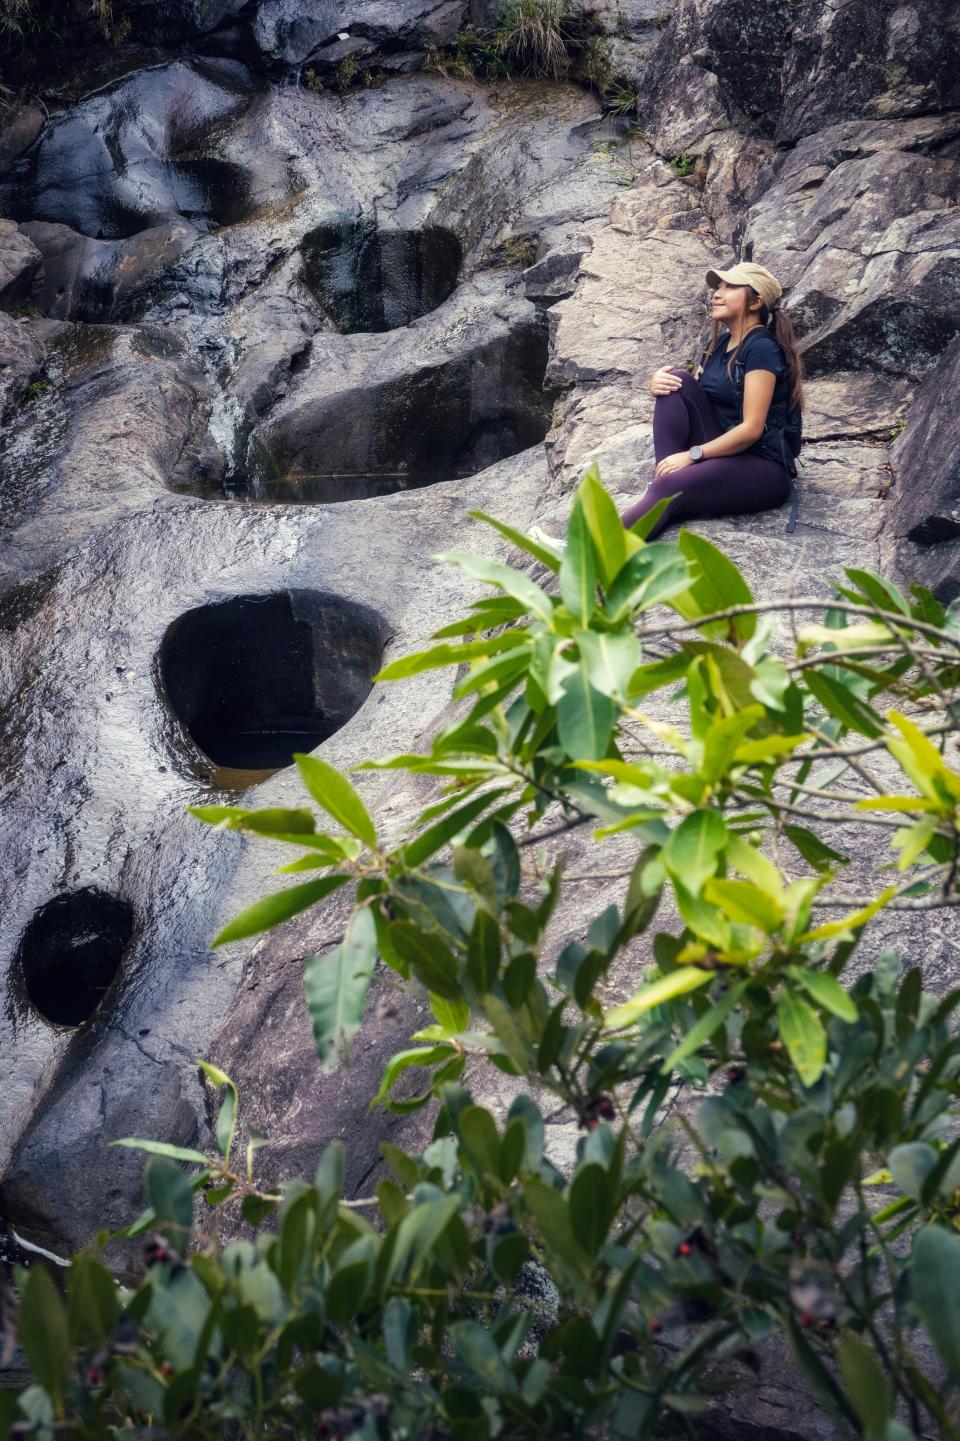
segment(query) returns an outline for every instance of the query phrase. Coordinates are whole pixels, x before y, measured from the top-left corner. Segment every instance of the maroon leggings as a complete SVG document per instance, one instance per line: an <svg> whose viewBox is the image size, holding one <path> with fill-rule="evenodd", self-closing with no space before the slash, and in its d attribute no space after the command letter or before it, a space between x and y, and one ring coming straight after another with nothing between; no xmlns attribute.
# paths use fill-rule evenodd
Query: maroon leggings
<svg viewBox="0 0 960 1441"><path fill-rule="evenodd" d="M628 529L662 499L680 492L651 530L648 539L657 535L665 526L681 518L722 514L754 513L781 506L790 496L790 480L781 463L753 454L738 454L692 462L680 470L652 480L641 500L627 510L621 519ZM673 369L683 382L679 390L656 398L653 421L655 461L713 439L722 434L709 398L697 380L686 370Z"/></svg>

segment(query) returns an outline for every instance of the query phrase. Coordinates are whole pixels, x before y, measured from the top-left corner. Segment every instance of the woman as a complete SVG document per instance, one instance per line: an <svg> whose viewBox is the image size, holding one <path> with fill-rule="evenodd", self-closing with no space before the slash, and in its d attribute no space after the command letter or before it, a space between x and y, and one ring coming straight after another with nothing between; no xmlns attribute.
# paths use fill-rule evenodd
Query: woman
<svg viewBox="0 0 960 1441"><path fill-rule="evenodd" d="M628 529L664 498L676 496L649 532L648 540L676 519L698 516L759 512L782 505L790 495L790 480L783 462L779 432L786 423L788 409L803 404L803 366L789 315L779 307L783 287L766 268L748 261L725 271L709 270L705 279L711 290L711 338L695 376L680 368L661 367L650 377L649 390L656 398L653 422L656 474L640 501L622 516ZM734 356L740 346L744 369L742 415L732 373Z"/></svg>

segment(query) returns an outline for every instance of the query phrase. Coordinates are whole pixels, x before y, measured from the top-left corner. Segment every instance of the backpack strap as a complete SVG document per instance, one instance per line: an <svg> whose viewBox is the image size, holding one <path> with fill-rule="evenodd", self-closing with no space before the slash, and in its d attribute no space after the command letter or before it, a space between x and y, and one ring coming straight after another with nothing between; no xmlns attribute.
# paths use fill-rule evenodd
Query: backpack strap
<svg viewBox="0 0 960 1441"><path fill-rule="evenodd" d="M796 529L799 507L799 493L795 481L796 467L791 465L791 458L788 454L784 429L780 428L773 432L776 436L781 450L781 462L789 479L791 504L789 518L786 528L787 533L793 533ZM749 340L749 334L742 342L734 361L734 372L739 399L739 413L741 423L743 419L744 383L745 375L742 365L742 358Z"/></svg>

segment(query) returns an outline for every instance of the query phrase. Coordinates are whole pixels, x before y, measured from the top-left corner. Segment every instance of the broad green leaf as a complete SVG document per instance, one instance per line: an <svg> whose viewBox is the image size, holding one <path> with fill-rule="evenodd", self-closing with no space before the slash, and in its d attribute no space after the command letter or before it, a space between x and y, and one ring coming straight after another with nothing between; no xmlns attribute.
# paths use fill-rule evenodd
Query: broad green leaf
<svg viewBox="0 0 960 1441"><path fill-rule="evenodd" d="M153 1156L147 1164L144 1175L145 1190L156 1215L157 1225L168 1235L173 1245L180 1250L185 1250L192 1230L194 1194L190 1181L175 1161L163 1156Z"/></svg>
<svg viewBox="0 0 960 1441"><path fill-rule="evenodd" d="M470 694L483 691L490 687L507 687L529 667L532 653L530 646L525 644L511 649L491 659L472 667L466 677L455 686L453 693L453 699L460 699Z"/></svg>
<svg viewBox="0 0 960 1441"><path fill-rule="evenodd" d="M630 1000L611 1009L604 1017L604 1030L611 1031L630 1026L645 1013L657 1006L709 983L713 976L713 971L688 966L679 968L641 988Z"/></svg>
<svg viewBox="0 0 960 1441"><path fill-rule="evenodd" d="M633 614L665 602L689 589L691 574L690 565L675 545L661 542L654 542L632 555L616 578L607 595L605 610L610 621L616 623Z"/></svg>
<svg viewBox="0 0 960 1441"><path fill-rule="evenodd" d="M431 1066L451 1057L455 1052L453 1047L445 1043L440 1043L435 1045L415 1047L395 1053L390 1059L384 1071L379 1090L370 1103L370 1109L385 1101L399 1076L411 1067L422 1067Z"/></svg>
<svg viewBox="0 0 960 1441"><path fill-rule="evenodd" d="M925 1326L954 1382L960 1381L960 1240L939 1226L927 1225L920 1230L914 1243L910 1273L910 1294Z"/></svg>
<svg viewBox="0 0 960 1441"><path fill-rule="evenodd" d="M536 542L527 534L482 511L472 509L466 513L472 518L479 520L491 526L518 548L529 554L556 573L560 567L560 561L553 551L547 549Z"/></svg>
<svg viewBox="0 0 960 1441"><path fill-rule="evenodd" d="M708 783L713 784L728 776L735 757L746 733L763 717L763 709L759 706L750 706L731 715L715 720L710 724L703 737L703 758L698 772Z"/></svg>
<svg viewBox="0 0 960 1441"><path fill-rule="evenodd" d="M930 817L895 831L891 839L891 846L900 852L897 869L904 870L915 862L929 846L937 832L938 824L934 818Z"/></svg>
<svg viewBox="0 0 960 1441"><path fill-rule="evenodd" d="M885 889L873 902L835 922L828 922L802 934L798 939L802 943L812 940L836 937L861 928L886 905L896 892L896 887L891 886Z"/></svg>
<svg viewBox="0 0 960 1441"><path fill-rule="evenodd" d="M955 802L960 801L960 776L948 769L937 748L912 720L892 709L887 718L901 733L902 739L887 737L887 748L920 791L931 798L940 799L947 796Z"/></svg>
<svg viewBox="0 0 960 1441"><path fill-rule="evenodd" d="M320 901L348 882L349 876L338 874L324 877L271 894L244 910L220 932L213 942L215 947L269 930Z"/></svg>
<svg viewBox="0 0 960 1441"><path fill-rule="evenodd" d="M313 798L348 831L374 850L377 843L375 827L361 799L349 781L336 769L317 757L295 752L293 758L297 765L302 781Z"/></svg>
<svg viewBox="0 0 960 1441"><path fill-rule="evenodd" d="M755 884L781 900L784 893L783 880L777 867L756 848L734 833L727 836L726 857L730 864Z"/></svg>
<svg viewBox="0 0 960 1441"><path fill-rule="evenodd" d="M228 829L243 829L266 835L271 835L278 832L286 834L309 834L315 831L315 819L311 811L304 808L289 809L279 808L266 808L259 810L230 806L188 807L188 812L206 823Z"/></svg>
<svg viewBox="0 0 960 1441"><path fill-rule="evenodd" d="M470 1014L468 1004L462 999L453 1000L430 993L429 1000L431 1009L438 1024L450 1035L457 1035L464 1031L469 1024Z"/></svg>
<svg viewBox="0 0 960 1441"><path fill-rule="evenodd" d="M484 1393L489 1392L493 1394L517 1392L517 1383L510 1368L503 1358L495 1341L487 1329L475 1321L455 1321L449 1328L450 1339L458 1356L478 1380Z"/></svg>
<svg viewBox="0 0 960 1441"><path fill-rule="evenodd" d="M790 992L784 992L777 1001L777 1009L779 1032L784 1045L804 1085L811 1086L820 1078L826 1063L827 1047L826 1034L817 1014L808 1003Z"/></svg>
<svg viewBox="0 0 960 1441"><path fill-rule="evenodd" d="M882 734L882 723L873 708L838 681L814 669L808 669L804 674L805 685L829 716L840 721L846 727L873 740Z"/></svg>
<svg viewBox="0 0 960 1441"><path fill-rule="evenodd" d="M582 626L588 625L595 606L597 575L593 544L579 498L574 503L568 527L567 541L559 574L560 595L565 606Z"/></svg>
<svg viewBox="0 0 960 1441"><path fill-rule="evenodd" d="M209 1158L197 1150L175 1146L169 1143L129 1137L112 1141L108 1144L144 1151L148 1153L167 1157L171 1159L205 1166L209 1166Z"/></svg>
<svg viewBox="0 0 960 1441"><path fill-rule="evenodd" d="M794 825L784 825L783 831L802 857L812 868L821 873L829 871L833 865L845 865L849 863L849 859L828 845L812 832L802 826Z"/></svg>
<svg viewBox="0 0 960 1441"><path fill-rule="evenodd" d="M928 798L905 795L886 795L874 797L868 797L856 802L853 808L857 810L876 811L889 811L909 813L918 813L935 812L940 809L939 803Z"/></svg>
<svg viewBox="0 0 960 1441"><path fill-rule="evenodd" d="M575 668L565 681L562 694L557 705L557 718L560 741L565 751L573 760L598 760L603 758L609 746L614 720L614 704L610 697L595 689L590 680L590 668L586 658L582 653Z"/></svg>
<svg viewBox="0 0 960 1441"><path fill-rule="evenodd" d="M659 502L636 521L630 528L630 533L635 537L643 541L652 530L673 501L680 492L678 491L671 495L663 498Z"/></svg>
<svg viewBox="0 0 960 1441"><path fill-rule="evenodd" d="M69 1334L73 1343L92 1349L101 1346L110 1336L117 1322L119 1307L117 1286L114 1278L106 1268L91 1255L81 1254L74 1257L67 1276Z"/></svg>
<svg viewBox="0 0 960 1441"><path fill-rule="evenodd" d="M386 666L374 677L375 681L391 681L408 678L429 670L459 665L469 660L492 655L514 646L529 633L526 629L514 627L487 639L468 641L454 645L441 645L397 659Z"/></svg>
<svg viewBox="0 0 960 1441"><path fill-rule="evenodd" d="M399 920L390 926L390 937L398 953L410 967L416 977L429 991L456 1003L462 999L455 958L452 953L440 938L409 922Z"/></svg>
<svg viewBox="0 0 960 1441"><path fill-rule="evenodd" d="M790 975L804 988L817 1004L840 1019L852 1024L858 1020L859 1014L854 1001L833 976L823 971L805 970L798 966L791 966L789 970Z"/></svg>
<svg viewBox="0 0 960 1441"><path fill-rule="evenodd" d="M814 647L858 648L869 647L889 648L897 644L891 629L884 625L866 621L838 629L823 624L809 624L800 629L797 636L798 652L801 656ZM829 660L828 651L822 659Z"/></svg>
<svg viewBox="0 0 960 1441"><path fill-rule="evenodd" d="M54 1282L41 1263L30 1268L23 1294L19 1318L19 1338L35 1380L49 1393L58 1414L62 1414L64 1390L72 1375L73 1361L66 1312Z"/></svg>
<svg viewBox="0 0 960 1441"><path fill-rule="evenodd" d="M692 894L699 893L707 879L715 874L720 853L726 844L727 830L722 818L718 812L710 810L698 810L688 815L672 833L663 849L662 859L669 872Z"/></svg>
<svg viewBox="0 0 960 1441"><path fill-rule="evenodd" d="M881 610L892 611L900 611L905 615L910 614L910 607L902 593L891 581L873 572L856 568L846 568L845 572L847 576L866 598Z"/></svg>
<svg viewBox="0 0 960 1441"><path fill-rule="evenodd" d="M545 621L550 621L553 613L553 603L543 590L522 573L498 562L467 552L447 552L438 555L436 559L456 565L477 580L496 586L525 605L528 611Z"/></svg>
<svg viewBox="0 0 960 1441"><path fill-rule="evenodd" d="M615 1211L615 1200L613 1186L606 1168L595 1162L579 1168L570 1185L568 1205L572 1228L579 1242L590 1255L594 1256L605 1242Z"/></svg>
<svg viewBox="0 0 960 1441"><path fill-rule="evenodd" d="M785 912L781 900L776 896L747 881L710 878L704 885L703 892L706 899L719 907L735 922L757 927L769 936L775 934L783 923Z"/></svg>
<svg viewBox="0 0 960 1441"><path fill-rule="evenodd" d="M739 981L729 988L715 1004L697 1020L687 1033L684 1039L664 1061L661 1067L661 1074L667 1074L683 1061L700 1049L709 1039L739 1002L749 984L749 981Z"/></svg>
<svg viewBox="0 0 960 1441"><path fill-rule="evenodd" d="M904 1194L914 1200L919 1201L923 1200L924 1184L937 1164L938 1156L933 1147L922 1142L910 1142L895 1146L888 1156L888 1168L894 1182Z"/></svg>
<svg viewBox="0 0 960 1441"><path fill-rule="evenodd" d="M640 659L640 644L631 629L618 633L578 630L574 632L574 638L585 661L591 686L603 695L623 700L627 697L630 681Z"/></svg>
<svg viewBox="0 0 960 1441"><path fill-rule="evenodd" d="M727 556L703 537L684 529L679 532L678 544L682 553L693 565L694 579L687 591L673 597L670 603L684 619L690 620L743 604L752 604L753 596L741 572ZM714 624L710 629L722 632L726 630L742 639L749 639L756 629L757 619L755 614L747 614Z"/></svg>
<svg viewBox="0 0 960 1441"><path fill-rule="evenodd" d="M452 811L403 847L403 860L406 865L413 867L419 866L461 832L486 809L507 794L510 787L486 790L482 795L473 797L463 805Z"/></svg>
<svg viewBox="0 0 960 1441"><path fill-rule="evenodd" d="M500 1142L495 1123L489 1111L477 1104L465 1108L458 1116L456 1129L461 1141L461 1158L469 1163L482 1183L487 1178L496 1176L499 1170Z"/></svg>
<svg viewBox="0 0 960 1441"><path fill-rule="evenodd" d="M840 1373L847 1396L863 1427L867 1441L886 1441L885 1432L893 1411L893 1396L891 1383L873 1348L852 1331L846 1331L842 1337L838 1349Z"/></svg>
<svg viewBox="0 0 960 1441"><path fill-rule="evenodd" d="M598 563L600 582L606 588L614 580L632 553L639 548L639 541L626 530L612 499L601 483L598 466L595 461L586 471L579 485L577 493Z"/></svg>
<svg viewBox="0 0 960 1441"><path fill-rule="evenodd" d="M370 909L365 907L353 914L342 943L327 955L313 955L307 963L304 978L307 1006L312 1024L317 1054L326 1072L336 1067L338 1050L342 1040L345 1062L350 1042L362 1023L367 995L374 971L376 955L376 928Z"/></svg>

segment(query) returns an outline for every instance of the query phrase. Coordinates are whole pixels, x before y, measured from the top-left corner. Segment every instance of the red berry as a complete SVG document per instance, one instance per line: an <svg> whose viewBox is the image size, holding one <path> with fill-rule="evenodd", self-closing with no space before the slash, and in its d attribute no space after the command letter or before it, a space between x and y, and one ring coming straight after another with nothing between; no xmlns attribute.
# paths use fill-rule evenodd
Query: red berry
<svg viewBox="0 0 960 1441"><path fill-rule="evenodd" d="M662 1333L662 1324L657 1320L655 1319L650 1322L650 1332L655 1335Z"/></svg>
<svg viewBox="0 0 960 1441"><path fill-rule="evenodd" d="M96 1367L91 1367L87 1373L87 1382L92 1386L101 1384L104 1379L104 1372L100 1369Z"/></svg>
<svg viewBox="0 0 960 1441"><path fill-rule="evenodd" d="M805 1311L800 1314L799 1321L800 1325L806 1328L812 1327L815 1323L814 1318L810 1312Z"/></svg>
<svg viewBox="0 0 960 1441"><path fill-rule="evenodd" d="M161 1374L165 1377L170 1377L173 1373L173 1368L170 1362L164 1361L161 1366Z"/></svg>
<svg viewBox="0 0 960 1441"><path fill-rule="evenodd" d="M689 1257L692 1253L693 1248L688 1242L684 1241L679 1244L677 1248L677 1255L684 1258Z"/></svg>

